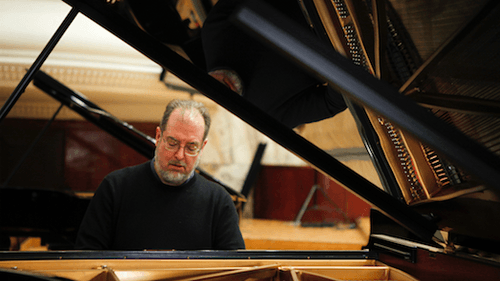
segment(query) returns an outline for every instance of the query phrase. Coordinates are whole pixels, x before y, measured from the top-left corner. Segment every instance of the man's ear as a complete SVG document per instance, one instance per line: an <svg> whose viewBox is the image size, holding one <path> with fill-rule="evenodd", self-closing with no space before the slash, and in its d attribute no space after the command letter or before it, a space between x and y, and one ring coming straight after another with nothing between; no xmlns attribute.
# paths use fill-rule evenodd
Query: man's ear
<svg viewBox="0 0 500 281"><path fill-rule="evenodd" d="M156 128L156 135L155 137L156 141L155 145L157 146L160 141L161 137L162 133L161 135L161 130L159 126L157 127Z"/></svg>

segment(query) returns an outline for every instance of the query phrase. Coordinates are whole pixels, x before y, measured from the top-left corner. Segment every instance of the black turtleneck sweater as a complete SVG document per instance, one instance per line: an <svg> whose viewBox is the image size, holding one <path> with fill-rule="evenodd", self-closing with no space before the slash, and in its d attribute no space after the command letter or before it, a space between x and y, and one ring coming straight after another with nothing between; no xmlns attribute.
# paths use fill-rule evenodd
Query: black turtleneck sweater
<svg viewBox="0 0 500 281"><path fill-rule="evenodd" d="M244 249L245 245L238 224L238 216L231 197L223 187L202 177L196 173L185 183L180 186L169 186L162 183L151 167L151 161L139 165L115 171L106 176L96 192L88 208L80 227L75 247L77 249L100 250L163 250L167 249L184 250L223 250Z"/></svg>

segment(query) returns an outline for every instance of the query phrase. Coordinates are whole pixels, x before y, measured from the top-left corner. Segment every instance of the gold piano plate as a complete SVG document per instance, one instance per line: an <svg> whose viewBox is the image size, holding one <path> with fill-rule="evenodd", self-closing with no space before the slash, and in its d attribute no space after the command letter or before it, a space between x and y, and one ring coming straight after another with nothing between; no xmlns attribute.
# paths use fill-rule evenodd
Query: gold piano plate
<svg viewBox="0 0 500 281"><path fill-rule="evenodd" d="M225 259L217 260L140 260L126 260L98 259L96 260L40 260L0 261L0 269L54 278L64 278L72 280L89 281L135 281L160 280L293 280L418 280L397 269L388 266L375 260L259 260L229 260Z"/></svg>

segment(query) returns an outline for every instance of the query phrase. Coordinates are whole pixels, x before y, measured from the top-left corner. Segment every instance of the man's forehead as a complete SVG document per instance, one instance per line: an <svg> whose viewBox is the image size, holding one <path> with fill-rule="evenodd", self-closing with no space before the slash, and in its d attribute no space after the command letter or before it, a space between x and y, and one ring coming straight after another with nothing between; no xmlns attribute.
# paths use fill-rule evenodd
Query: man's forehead
<svg viewBox="0 0 500 281"><path fill-rule="evenodd" d="M170 120L171 119L176 118L185 121L191 120L192 121L199 121L203 122L203 117L199 111L200 110L194 109L196 108L191 109L181 108L177 108L172 112Z"/></svg>
<svg viewBox="0 0 500 281"><path fill-rule="evenodd" d="M169 136L177 135L179 133L185 135L185 136L190 135L202 139L204 134L205 126L203 117L198 110L194 109L186 109L178 108L173 111L167 123L165 131Z"/></svg>

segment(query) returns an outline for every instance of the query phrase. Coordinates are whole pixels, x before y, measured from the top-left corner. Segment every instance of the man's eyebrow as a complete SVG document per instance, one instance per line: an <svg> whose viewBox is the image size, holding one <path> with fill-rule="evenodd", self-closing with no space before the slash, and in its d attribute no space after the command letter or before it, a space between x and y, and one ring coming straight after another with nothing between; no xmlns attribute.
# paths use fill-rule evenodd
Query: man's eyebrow
<svg viewBox="0 0 500 281"><path fill-rule="evenodd" d="M169 136L165 137L168 139L175 140L173 141L180 142L178 140L173 137Z"/></svg>
<svg viewBox="0 0 500 281"><path fill-rule="evenodd" d="M201 144L197 141L192 141L194 142L187 142L187 144L194 144L198 145ZM169 136L167 136L167 140L169 138L177 142L181 142L179 141L173 137Z"/></svg>

